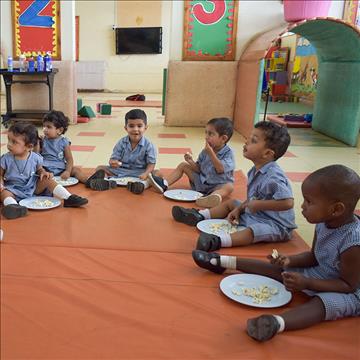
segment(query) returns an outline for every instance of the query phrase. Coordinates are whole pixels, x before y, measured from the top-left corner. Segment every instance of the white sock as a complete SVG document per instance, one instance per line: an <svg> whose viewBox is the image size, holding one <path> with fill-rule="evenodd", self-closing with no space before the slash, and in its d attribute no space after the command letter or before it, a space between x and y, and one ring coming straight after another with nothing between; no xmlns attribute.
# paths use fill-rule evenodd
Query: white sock
<svg viewBox="0 0 360 360"><path fill-rule="evenodd" d="M273 315L271 316L275 317L278 322L280 326L278 330L278 333L283 332L285 328L285 322L283 318L281 316L277 315Z"/></svg>
<svg viewBox="0 0 360 360"><path fill-rule="evenodd" d="M231 236L229 233L223 233L220 235L221 243L221 247L232 247L232 243Z"/></svg>
<svg viewBox="0 0 360 360"><path fill-rule="evenodd" d="M220 265L225 268L230 269L236 270L236 256L227 256L221 255L220 258Z"/></svg>
<svg viewBox="0 0 360 360"><path fill-rule="evenodd" d="M54 189L52 194L61 199L67 199L72 195L61 185L57 185Z"/></svg>
<svg viewBox="0 0 360 360"><path fill-rule="evenodd" d="M12 204L18 204L16 200L12 197L6 197L3 202L3 205L6 206Z"/></svg>
<svg viewBox="0 0 360 360"><path fill-rule="evenodd" d="M202 209L204 210L199 210L199 212L204 218L206 220L211 218L210 211L209 209Z"/></svg>
<svg viewBox="0 0 360 360"><path fill-rule="evenodd" d="M146 180L140 180L139 182L143 183L144 185L144 189L147 189L150 185L150 183L148 179Z"/></svg>

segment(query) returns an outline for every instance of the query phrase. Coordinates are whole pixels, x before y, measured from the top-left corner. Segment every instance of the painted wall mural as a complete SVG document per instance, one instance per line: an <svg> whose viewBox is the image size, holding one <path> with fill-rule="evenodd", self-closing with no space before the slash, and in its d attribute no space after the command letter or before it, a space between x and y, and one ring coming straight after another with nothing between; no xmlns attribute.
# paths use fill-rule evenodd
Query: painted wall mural
<svg viewBox="0 0 360 360"><path fill-rule="evenodd" d="M318 61L316 53L316 49L312 46L308 40L302 37L298 37L297 42L296 53L294 61L291 83L291 94L302 97L306 97L311 99L315 96L318 78Z"/></svg>
<svg viewBox="0 0 360 360"><path fill-rule="evenodd" d="M61 60L60 31L60 0L12 0L13 26L13 57L17 59L21 53L27 56L36 56L39 52L43 55L50 51L53 59Z"/></svg>
<svg viewBox="0 0 360 360"><path fill-rule="evenodd" d="M346 0L345 2L343 19L348 22L356 26L360 29L360 0Z"/></svg>
<svg viewBox="0 0 360 360"><path fill-rule="evenodd" d="M185 7L184 18L184 32L183 55L183 60L235 60L237 16L237 11L238 5L237 1L229 0L217 0L213 1L205 0L186 0L184 3Z"/></svg>

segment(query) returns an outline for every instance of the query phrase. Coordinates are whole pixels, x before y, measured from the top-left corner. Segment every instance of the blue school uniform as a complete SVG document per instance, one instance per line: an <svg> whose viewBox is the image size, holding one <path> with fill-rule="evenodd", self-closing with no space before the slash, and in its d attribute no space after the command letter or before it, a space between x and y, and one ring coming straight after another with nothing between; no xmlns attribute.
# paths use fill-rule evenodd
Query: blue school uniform
<svg viewBox="0 0 360 360"><path fill-rule="evenodd" d="M213 192L217 188L221 185L228 183L233 183L234 181L235 158L232 150L226 143L216 154L217 157L221 162L224 168L224 172L220 174L216 172L216 170L210 157L206 151L202 150L198 157L197 161L200 171L199 173L193 171L193 181L191 184L192 189L206 194Z"/></svg>
<svg viewBox="0 0 360 360"><path fill-rule="evenodd" d="M294 208L283 211L259 211L255 213L251 213L248 209L240 216L239 225L247 227L252 229L254 236L254 242L271 242L286 241L291 238L292 229L296 229ZM282 200L294 197L292 191L291 186L284 172L277 163L274 161L264 165L257 172L254 165L248 173L247 200ZM240 205L240 201L235 200L235 205Z"/></svg>
<svg viewBox="0 0 360 360"><path fill-rule="evenodd" d="M66 137L60 136L60 137L53 139L44 138L42 142L42 149L41 154L44 160L43 165L46 170L52 173L56 176L61 174L66 168L66 162L65 155L64 151L67 146L70 146L70 141Z"/></svg>
<svg viewBox="0 0 360 360"><path fill-rule="evenodd" d="M0 163L1 168L4 170L4 188L13 194L17 201L33 196L37 185L38 177L36 174L37 169L43 164L43 160L42 156L34 152L30 152L28 158L24 160L15 159L14 155L9 152L1 156Z"/></svg>
<svg viewBox="0 0 360 360"><path fill-rule="evenodd" d="M156 164L156 148L147 138L143 137L141 139L134 149L132 149L130 140L129 136L124 136L126 137L121 138L115 146L111 155L111 159L122 161L122 165L118 168L113 168L109 166L107 168L111 173L118 177L132 176L137 177L141 175L145 171L148 164Z"/></svg>
<svg viewBox="0 0 360 360"><path fill-rule="evenodd" d="M340 278L341 274L340 263L340 255L351 247L356 246L360 246L360 219L354 215L354 221L337 228L329 228L323 223L317 224L315 229L316 237L314 248L314 254L318 263L317 266L302 268L288 268L287 271L292 271L299 272L307 278L324 279L335 279ZM360 286L352 293L320 292L305 290L303 291L311 296L318 296L324 304L326 314L325 319L330 320L351 316L360 316Z"/></svg>

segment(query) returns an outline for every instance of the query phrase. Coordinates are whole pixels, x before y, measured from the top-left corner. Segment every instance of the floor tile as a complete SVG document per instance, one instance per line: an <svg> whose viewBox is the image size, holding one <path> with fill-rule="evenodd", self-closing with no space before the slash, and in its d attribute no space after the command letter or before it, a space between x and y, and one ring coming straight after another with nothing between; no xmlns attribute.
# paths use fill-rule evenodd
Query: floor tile
<svg viewBox="0 0 360 360"><path fill-rule="evenodd" d="M188 152L191 152L191 148L172 148L163 147L159 148L159 154L184 154Z"/></svg>
<svg viewBox="0 0 360 360"><path fill-rule="evenodd" d="M105 134L105 132L90 132L82 131L84 132L80 132L76 135L79 136L88 136L99 137L103 137Z"/></svg>

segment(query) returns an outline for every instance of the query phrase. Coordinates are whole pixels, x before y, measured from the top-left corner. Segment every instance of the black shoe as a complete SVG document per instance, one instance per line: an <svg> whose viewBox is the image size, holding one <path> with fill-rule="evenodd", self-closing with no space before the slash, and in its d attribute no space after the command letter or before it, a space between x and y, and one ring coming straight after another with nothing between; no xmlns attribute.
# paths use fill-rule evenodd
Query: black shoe
<svg viewBox="0 0 360 360"><path fill-rule="evenodd" d="M99 179L103 179L104 181L105 175L105 171L100 169L101 170L98 170L88 178L85 184L85 185L87 188L91 188L90 183L93 180Z"/></svg>
<svg viewBox="0 0 360 360"><path fill-rule="evenodd" d="M127 185L127 190L135 194L142 194L145 189L145 187L143 183L139 182L128 182Z"/></svg>
<svg viewBox="0 0 360 360"><path fill-rule="evenodd" d="M220 266L220 255L216 253L209 253L204 251L198 250L194 250L193 249L192 254L193 259L198 266L218 274L222 274L226 269L226 268ZM209 261L213 259L216 259L216 265L214 265Z"/></svg>
<svg viewBox="0 0 360 360"><path fill-rule="evenodd" d="M117 186L117 185L116 181L111 180L99 179L92 179L90 182L89 187L93 190L99 191L103 191L116 188Z"/></svg>
<svg viewBox="0 0 360 360"><path fill-rule="evenodd" d="M247 334L254 339L261 342L266 341L270 339L276 335L280 327L279 323L275 317L271 315L262 315L256 318L248 319L247 324Z"/></svg>
<svg viewBox="0 0 360 360"><path fill-rule="evenodd" d="M88 200L77 195L73 194L69 197L69 198L64 200L64 207L72 207L77 208L75 207L80 207L88 203Z"/></svg>
<svg viewBox="0 0 360 360"><path fill-rule="evenodd" d="M158 176L154 175L150 173L148 176L150 183L159 193L163 193L167 190L168 186L166 180Z"/></svg>
<svg viewBox="0 0 360 360"><path fill-rule="evenodd" d="M11 204L4 206L4 208L2 210L2 214L5 218L9 219L13 219L26 216L26 215L28 211L26 207L18 204Z"/></svg>
<svg viewBox="0 0 360 360"><path fill-rule="evenodd" d="M175 220L182 223L192 226L196 226L196 224L204 219L203 215L200 214L198 210L194 209L190 209L178 206L173 206L172 211L172 215Z"/></svg>
<svg viewBox="0 0 360 360"><path fill-rule="evenodd" d="M208 252L209 251L213 251L217 250L221 248L221 241L220 237L216 236L216 235L204 233L202 232L199 237L197 242L196 249Z"/></svg>

